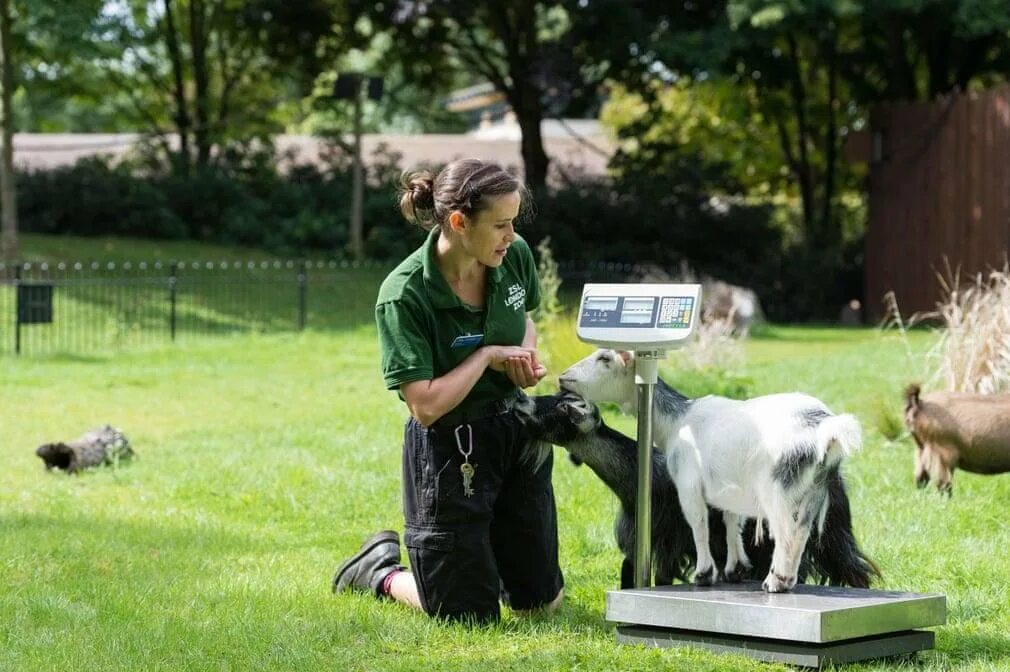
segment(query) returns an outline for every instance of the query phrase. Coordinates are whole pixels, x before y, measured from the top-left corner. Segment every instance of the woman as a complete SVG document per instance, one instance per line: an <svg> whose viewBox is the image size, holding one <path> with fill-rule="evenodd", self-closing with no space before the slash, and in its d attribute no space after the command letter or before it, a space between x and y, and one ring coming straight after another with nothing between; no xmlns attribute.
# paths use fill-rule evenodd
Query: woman
<svg viewBox="0 0 1010 672"><path fill-rule="evenodd" d="M473 158L450 163L435 177L424 171L405 176L400 204L404 217L430 231L425 242L387 277L380 288L376 308L383 376L388 389L396 390L410 412L403 446L403 501L406 524L405 540L412 570L408 572L400 564L399 536L391 530L377 533L338 569L333 590L366 589L442 617L487 622L500 618L499 599L517 610L554 609L561 602L563 579L557 556L557 518L551 480L552 460L533 460L526 453L522 426L512 409L523 388L534 386L547 372L537 359L535 325L527 314L540 303L539 283L531 250L513 227L525 194L521 182L498 166Z"/></svg>

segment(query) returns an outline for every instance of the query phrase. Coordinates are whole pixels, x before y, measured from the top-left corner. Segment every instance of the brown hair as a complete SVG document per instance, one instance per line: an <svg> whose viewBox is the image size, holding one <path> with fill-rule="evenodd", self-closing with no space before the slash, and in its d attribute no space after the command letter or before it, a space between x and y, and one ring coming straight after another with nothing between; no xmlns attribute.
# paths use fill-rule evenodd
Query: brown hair
<svg viewBox="0 0 1010 672"><path fill-rule="evenodd" d="M427 230L445 224L450 213L459 210L469 219L488 206L488 201L495 197L517 192L525 194L525 187L519 179L496 164L476 159L459 159L448 164L434 177L430 171L422 170L404 173L401 178L400 193L400 208L405 218Z"/></svg>

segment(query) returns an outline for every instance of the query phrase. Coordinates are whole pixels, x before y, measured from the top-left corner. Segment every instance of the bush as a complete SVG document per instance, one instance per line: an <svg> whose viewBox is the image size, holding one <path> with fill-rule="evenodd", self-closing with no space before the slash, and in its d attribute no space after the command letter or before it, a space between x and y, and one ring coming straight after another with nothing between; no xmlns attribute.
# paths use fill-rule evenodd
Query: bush
<svg viewBox="0 0 1010 672"><path fill-rule="evenodd" d="M164 238L182 238L188 234L186 223L170 206L171 195L160 186L134 176L124 167L113 167L105 158L83 158L72 166L20 173L17 181L20 230L33 233L92 235L113 235Z"/></svg>
<svg viewBox="0 0 1010 672"><path fill-rule="evenodd" d="M703 275L754 289L772 320L834 316L838 306L861 293L861 241L842 251L813 251L802 246L787 248L771 208L728 196L712 196L712 185L721 184L725 193L734 193L722 167L673 153L656 152L656 166L619 155L613 163L614 179L568 172L567 183L537 197L531 218L522 218L517 228L533 247L549 236L555 257L564 262L629 262L655 265L676 275L684 263ZM105 158L88 158L70 166L18 175L21 230L35 233L180 238L264 248L276 254L305 254L341 257L347 253L352 181L350 156L334 143L316 164L298 164L290 157L278 157L271 147L228 146L212 169L187 176L174 175L148 157L143 163L113 165ZM401 259L420 244L426 232L405 222L398 209L396 192L400 155L381 146L370 159L363 204L365 251L370 258L385 261ZM579 288L563 286L560 291L567 296ZM607 280L623 281L618 273Z"/></svg>

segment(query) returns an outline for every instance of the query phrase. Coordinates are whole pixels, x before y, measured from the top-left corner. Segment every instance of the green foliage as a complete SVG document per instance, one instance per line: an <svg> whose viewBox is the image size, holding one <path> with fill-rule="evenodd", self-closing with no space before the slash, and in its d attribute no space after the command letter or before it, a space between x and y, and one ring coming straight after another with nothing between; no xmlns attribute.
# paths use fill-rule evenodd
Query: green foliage
<svg viewBox="0 0 1010 672"><path fill-rule="evenodd" d="M350 161L337 150L326 165L297 164L281 172L271 151L243 151L218 168L189 176L171 173L143 172L99 158L83 160L72 166L19 174L19 213L23 232L94 236L113 235L159 238L186 238L270 249L278 253L322 249L339 256L347 242L350 195ZM392 186L387 182L367 187L364 207L368 253L374 258L397 258L413 248L421 237L407 227L392 203ZM379 154L374 158L371 170L378 177L394 174L396 155Z"/></svg>
<svg viewBox="0 0 1010 672"><path fill-rule="evenodd" d="M83 235L145 236L167 238L185 237L188 233L186 223L171 210L171 194L148 181L136 178L125 166L114 167L102 158L86 158L72 166L18 174L18 206L21 231L31 233L72 233Z"/></svg>
<svg viewBox="0 0 1010 672"><path fill-rule="evenodd" d="M541 298L540 305L535 314L537 320L548 320L557 316L561 313L562 309L559 293L562 281L558 273L558 265L553 255L550 243L550 236L546 236L537 244L536 248L538 263L538 270Z"/></svg>
<svg viewBox="0 0 1010 672"><path fill-rule="evenodd" d="M549 375L540 382L536 389L536 393L551 393L556 387L556 379L563 369L592 352L595 348L579 340L575 331L575 314L571 310L537 321L538 340L537 348L540 361L548 370Z"/></svg>
<svg viewBox="0 0 1010 672"><path fill-rule="evenodd" d="M875 407L877 408L873 417L873 426L880 434L885 439L892 442L897 441L906 434L906 428L898 409L893 404L882 401Z"/></svg>
<svg viewBox="0 0 1010 672"><path fill-rule="evenodd" d="M675 369L665 378L668 383L687 396L694 398L709 395L719 395L734 399L745 399L753 395L754 382L748 377L739 373L719 368L710 367L702 369Z"/></svg>

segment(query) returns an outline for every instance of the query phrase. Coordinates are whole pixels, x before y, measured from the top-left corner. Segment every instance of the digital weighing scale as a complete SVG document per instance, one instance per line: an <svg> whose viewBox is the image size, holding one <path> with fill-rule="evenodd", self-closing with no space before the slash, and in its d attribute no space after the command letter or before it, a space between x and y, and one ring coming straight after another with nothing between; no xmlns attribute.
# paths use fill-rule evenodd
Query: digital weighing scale
<svg viewBox="0 0 1010 672"><path fill-rule="evenodd" d="M688 644L713 651L742 654L762 660L814 667L917 652L934 647L934 633L917 629L946 623L946 597L939 595L822 586L798 585L789 593L764 593L758 581L698 587L689 584L651 587L651 549L649 535L638 534L635 545L635 588L607 591L605 620L617 624L617 642L662 647ZM681 347L696 328L701 307L701 287L697 284L586 284L583 289L576 332L581 341L604 347L634 351L638 412L638 495L636 503L636 530L651 530L652 436L653 399L659 364L669 350Z"/></svg>

